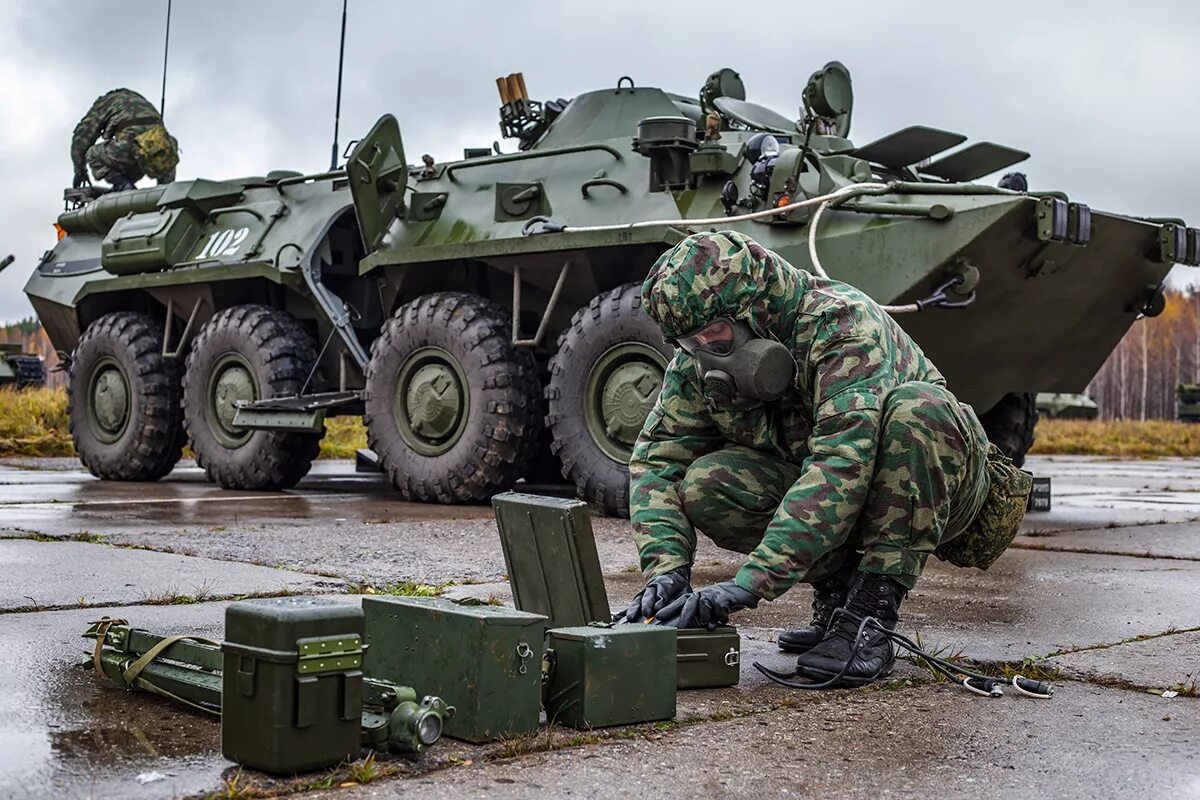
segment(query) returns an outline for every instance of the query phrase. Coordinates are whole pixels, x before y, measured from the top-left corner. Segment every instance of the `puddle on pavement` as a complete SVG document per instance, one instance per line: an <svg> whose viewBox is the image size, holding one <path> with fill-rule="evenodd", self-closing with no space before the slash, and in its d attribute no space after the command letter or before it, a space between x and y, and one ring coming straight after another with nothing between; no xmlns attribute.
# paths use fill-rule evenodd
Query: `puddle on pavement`
<svg viewBox="0 0 1200 800"><path fill-rule="evenodd" d="M0 716L0 797L45 797L51 794L66 797L149 797L176 796L219 787L222 771L231 765L220 756L219 721L177 708L144 693L124 692L112 686L104 686L87 670L67 664L55 665L39 686L13 687L29 705L18 713ZM164 776L144 783L138 778L153 773Z"/></svg>

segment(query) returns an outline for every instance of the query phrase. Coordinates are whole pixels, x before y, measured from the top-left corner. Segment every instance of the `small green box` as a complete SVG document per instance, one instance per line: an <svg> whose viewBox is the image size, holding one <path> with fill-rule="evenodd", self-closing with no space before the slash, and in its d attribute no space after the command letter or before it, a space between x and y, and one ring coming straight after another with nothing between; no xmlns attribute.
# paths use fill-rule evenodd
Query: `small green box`
<svg viewBox="0 0 1200 800"><path fill-rule="evenodd" d="M361 607L325 598L285 597L239 601L226 608L223 659L221 738L223 755L232 761L273 774L288 774L332 766L358 757L360 742L364 618Z"/></svg>
<svg viewBox="0 0 1200 800"><path fill-rule="evenodd" d="M160 208L155 211L129 215L117 220L101 244L101 263L106 271L117 275L135 274L165 269L188 259L202 234L202 223L195 212L186 208Z"/></svg>
<svg viewBox="0 0 1200 800"><path fill-rule="evenodd" d="M370 656L366 666L367 676L413 687L419 695L437 695L456 708L455 716L446 723L445 735L472 742L483 742L536 731L540 716L540 681L546 617L508 608L485 605L465 605L442 599L413 597L367 597L363 602Z"/></svg>
<svg viewBox="0 0 1200 800"><path fill-rule="evenodd" d="M544 688L544 703L548 721L578 728L600 727L670 719L675 716L677 671L676 630L669 627L649 625L619 625L615 626L589 626L554 629L547 631L550 673Z"/></svg>
<svg viewBox="0 0 1200 800"><path fill-rule="evenodd" d="M518 609L547 616L551 628L586 625L593 622L609 623L612 619L591 525L590 513L586 504L577 500L508 492L493 497L493 504L515 605Z"/></svg>
<svg viewBox="0 0 1200 800"><path fill-rule="evenodd" d="M722 626L711 631L704 628L683 629L678 631L677 646L678 676L677 687L681 689L725 687L736 685L740 678L740 636L734 627Z"/></svg>

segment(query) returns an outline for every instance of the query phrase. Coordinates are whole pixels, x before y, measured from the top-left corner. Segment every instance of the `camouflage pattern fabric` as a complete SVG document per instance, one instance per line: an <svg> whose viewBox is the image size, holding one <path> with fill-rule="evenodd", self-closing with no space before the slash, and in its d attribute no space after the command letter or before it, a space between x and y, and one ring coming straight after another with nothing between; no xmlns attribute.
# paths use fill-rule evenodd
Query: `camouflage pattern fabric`
<svg viewBox="0 0 1200 800"><path fill-rule="evenodd" d="M983 570L988 569L1010 545L1017 533L1026 509L1033 482L1032 475L1018 468L992 444L987 455L987 469L990 487L980 511L961 534L952 538L944 538L936 551L939 558L962 567L973 567Z"/></svg>
<svg viewBox="0 0 1200 800"><path fill-rule="evenodd" d="M148 173L139 153L138 136L161 124L161 117L152 104L139 94L128 89L116 89L98 98L75 128L71 144L71 159L76 172L82 172L86 163L95 178L113 183L134 183ZM174 165L151 175L163 184L174 180ZM174 138L168 137L174 147Z"/></svg>
<svg viewBox="0 0 1200 800"><path fill-rule="evenodd" d="M679 349L667 369L661 393L636 444L631 462L631 516L644 574L649 577L692 562L697 529L749 557L735 578L740 587L771 600L800 580L812 582L835 570L852 547L865 549L862 570L892 575L910 587L943 536L966 527L982 504L988 487L985 468L986 438L973 412L953 399L941 375L911 339L875 302L851 286L802 272L742 234L730 231L690 236L659 258L643 286L643 306L670 340L720 317L746 320L757 334L788 346L797 364L794 386L781 400L769 403L741 401L724 405L705 395L696 361Z"/></svg>

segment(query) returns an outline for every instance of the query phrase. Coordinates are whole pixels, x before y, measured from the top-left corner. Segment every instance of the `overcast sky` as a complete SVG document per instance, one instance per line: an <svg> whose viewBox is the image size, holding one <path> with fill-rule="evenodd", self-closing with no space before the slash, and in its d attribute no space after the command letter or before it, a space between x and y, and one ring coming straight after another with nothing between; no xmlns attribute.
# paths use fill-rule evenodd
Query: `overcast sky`
<svg viewBox="0 0 1200 800"><path fill-rule="evenodd" d="M806 2L463 2L418 3L350 0L341 144L364 133L381 113L392 112L400 121L410 161L429 151L439 159L460 157L463 146L489 146L498 136L495 76L523 70L532 98L549 99L613 85L620 76L693 96L709 72L726 65L740 71L751 100L795 116L806 77L829 60L842 60L852 71L856 102L852 137L860 144L910 124L926 124L1031 151L1024 165L1034 189L1060 189L1095 208L1151 216L1179 216L1200 224L1200 111L1194 99L1200 80L1200 2L867 2L834 4ZM282 168L316 172L329 166L341 0L174 0L164 118L183 148L178 177L232 177ZM21 289L40 256L54 242L53 221L62 209L61 190L70 183L69 134L96 96L125 85L159 102L166 0L0 0L0 257L11 252L18 260L0 276L0 321L31 313Z"/></svg>

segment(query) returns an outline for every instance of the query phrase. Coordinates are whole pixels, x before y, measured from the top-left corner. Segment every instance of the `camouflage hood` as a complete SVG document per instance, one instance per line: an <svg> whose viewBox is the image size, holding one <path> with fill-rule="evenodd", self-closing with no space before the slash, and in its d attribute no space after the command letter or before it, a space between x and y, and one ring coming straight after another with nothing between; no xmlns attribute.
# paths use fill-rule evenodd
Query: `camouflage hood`
<svg viewBox="0 0 1200 800"><path fill-rule="evenodd" d="M663 254L652 268L642 287L643 306L667 338L677 338L720 317L747 320L757 335L787 343L793 338L797 313L806 285L804 274L771 251L764 248L745 235L733 230L691 235Z"/></svg>

